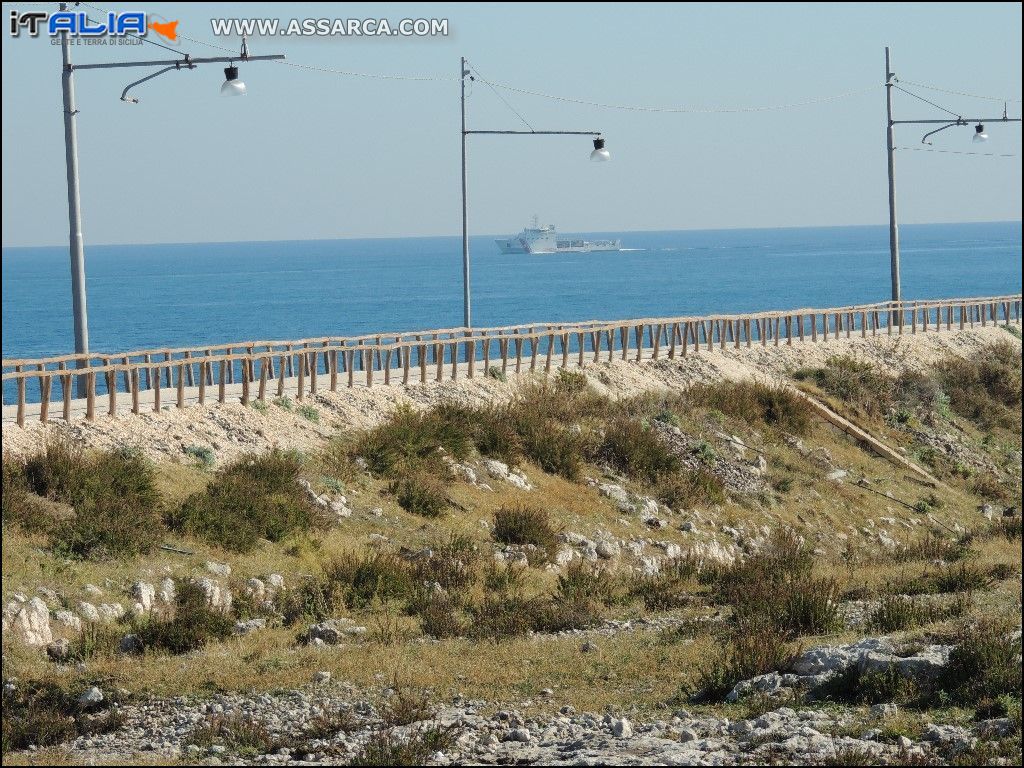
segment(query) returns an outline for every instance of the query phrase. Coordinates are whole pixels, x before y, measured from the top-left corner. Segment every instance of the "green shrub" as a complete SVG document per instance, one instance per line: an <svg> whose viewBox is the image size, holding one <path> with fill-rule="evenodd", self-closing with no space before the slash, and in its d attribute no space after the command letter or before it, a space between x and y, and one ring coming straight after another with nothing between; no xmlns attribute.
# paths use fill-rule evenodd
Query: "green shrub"
<svg viewBox="0 0 1024 768"><path fill-rule="evenodd" d="M205 489L188 497L177 511L169 515L169 522L174 529L197 537L211 544L235 552L253 551L261 538L276 542L297 531L306 531L323 524L323 519L298 483L301 466L297 457L276 450L261 456L244 456L221 470Z"/></svg>
<svg viewBox="0 0 1024 768"><path fill-rule="evenodd" d="M940 678L936 682L936 688L951 696L955 702L965 706L976 706L984 700L997 698L1004 695L1019 696L1021 689L1021 637L1009 623L988 619L975 622L965 624L958 633L956 645L950 655L949 663L943 668Z"/></svg>
<svg viewBox="0 0 1024 768"><path fill-rule="evenodd" d="M888 632L901 631L959 616L969 609L970 603L969 599L958 598L944 605L901 595L887 595L882 597L879 604L868 616L866 622L868 628L874 631Z"/></svg>
<svg viewBox="0 0 1024 768"><path fill-rule="evenodd" d="M190 445L183 449L185 454L193 458L202 466L208 469L213 467L216 460L214 452L210 447L199 445Z"/></svg>
<svg viewBox="0 0 1024 768"><path fill-rule="evenodd" d="M693 405L717 411L755 426L763 424L796 434L806 434L811 424L811 409L803 398L783 387L754 381L744 382L723 381L711 384L697 384L686 391L686 399Z"/></svg>
<svg viewBox="0 0 1024 768"><path fill-rule="evenodd" d="M969 358L949 357L937 363L936 368L943 389L948 395L951 409L959 415L973 421L983 428L1001 427L1019 432L1021 420L1022 386L1021 357L1019 349L1009 342L995 342Z"/></svg>
<svg viewBox="0 0 1024 768"><path fill-rule="evenodd" d="M394 495L399 506L410 513L430 518L439 517L448 507L450 503L446 487L436 474L421 470L415 470L391 481L388 490Z"/></svg>
<svg viewBox="0 0 1024 768"><path fill-rule="evenodd" d="M773 627L762 625L739 625L728 637L715 657L701 668L695 682L686 688L692 700L699 703L719 701L734 688L737 683L764 674L776 671L782 672L789 668L797 654L784 633Z"/></svg>
<svg viewBox="0 0 1024 768"><path fill-rule="evenodd" d="M834 397L855 410L870 416L880 417L888 411L895 399L896 379L879 371L873 363L847 355L828 357L825 367L813 369L802 369L795 372L793 377L799 380L810 380Z"/></svg>
<svg viewBox="0 0 1024 768"><path fill-rule="evenodd" d="M895 664L880 670L863 670L859 664L852 664L817 690L816 695L823 699L861 705L872 705L884 703L897 703L903 705L918 704L926 694L916 680L903 674Z"/></svg>
<svg viewBox="0 0 1024 768"><path fill-rule="evenodd" d="M95 559L126 557L149 552L163 535L161 501L155 485L152 467L141 455L127 451L108 451L88 455L65 442L52 442L43 452L29 458L25 467L25 479L30 490L38 495L74 507L74 514L49 526L50 541L54 551L65 556Z"/></svg>
<svg viewBox="0 0 1024 768"><path fill-rule="evenodd" d="M437 584L448 593L463 593L470 589L476 581L479 569L479 554L473 541L465 536L452 534L446 542L430 547L431 553L430 557L418 559L412 566L413 576L418 583Z"/></svg>
<svg viewBox="0 0 1024 768"><path fill-rule="evenodd" d="M577 560L572 562L558 578L556 592L558 598L565 601L574 601L586 599L595 599L607 607L620 602L619 585L614 576L606 569L596 565Z"/></svg>
<svg viewBox="0 0 1024 768"><path fill-rule="evenodd" d="M224 613L209 606L204 591L197 585L180 579L176 584L174 616L169 619L152 616L136 624L134 631L146 651L164 652L177 655L197 650L214 640L222 640L230 635L234 624L231 618Z"/></svg>
<svg viewBox="0 0 1024 768"><path fill-rule="evenodd" d="M427 764L431 756L439 751L449 750L453 740L450 730L434 727L415 730L404 738L399 737L389 730L379 731L370 736L357 754L348 762L349 766L419 766Z"/></svg>
<svg viewBox="0 0 1024 768"><path fill-rule="evenodd" d="M488 594L477 604L470 608L471 620L469 628L470 637L477 639L499 640L526 635L534 627L534 618L538 611L537 599L533 598L528 599L518 595L504 595Z"/></svg>
<svg viewBox="0 0 1024 768"><path fill-rule="evenodd" d="M606 430L604 439L599 449L599 456L617 469L634 478L650 483L656 483L663 474L675 472L681 467L679 459L656 433L637 420L625 418L618 418L611 423Z"/></svg>
<svg viewBox="0 0 1024 768"><path fill-rule="evenodd" d="M468 455L471 445L463 411L445 408L419 412L404 406L394 412L389 420L362 436L356 448L358 454L364 458L371 472L379 476L392 477L411 468L419 468L426 460L439 463L438 448L443 449L449 456L461 460Z"/></svg>
<svg viewBox="0 0 1024 768"><path fill-rule="evenodd" d="M277 743L263 725L253 720L250 716L240 713L219 713L208 715L205 720L195 727L187 738L187 742L208 750L215 745L227 748L228 754L251 758L273 752L278 748Z"/></svg>
<svg viewBox="0 0 1024 768"><path fill-rule="evenodd" d="M259 413L266 414L270 411L269 404L264 400L257 399L250 402L250 407Z"/></svg>
<svg viewBox="0 0 1024 768"><path fill-rule="evenodd" d="M304 419L313 423L320 423L320 415L318 410L314 406L307 404L303 404L297 410L298 414Z"/></svg>
<svg viewBox="0 0 1024 768"><path fill-rule="evenodd" d="M437 639L443 639L463 636L467 634L470 626L461 617L459 604L448 596L432 595L422 602L417 611L423 633Z"/></svg>
<svg viewBox="0 0 1024 768"><path fill-rule="evenodd" d="M545 559L553 554L557 546L557 532L551 524L548 513L542 509L526 506L501 507L495 514L492 535L495 541L509 545L534 545Z"/></svg>
<svg viewBox="0 0 1024 768"><path fill-rule="evenodd" d="M695 558L684 556L666 560L657 574L638 577L629 588L630 596L642 600L648 611L661 611L675 609L688 604L692 599L700 564Z"/></svg>
<svg viewBox="0 0 1024 768"><path fill-rule="evenodd" d="M2 495L0 499L2 506L2 523L5 527L9 525L16 525L26 531L46 530L47 520L37 514L29 500L28 486L24 471L24 467L16 461L4 458L2 462Z"/></svg>
<svg viewBox="0 0 1024 768"><path fill-rule="evenodd" d="M506 374L502 371L500 367L493 366L489 366L486 371L486 377L494 379L503 382L507 381Z"/></svg>
<svg viewBox="0 0 1024 768"><path fill-rule="evenodd" d="M293 411L293 403L292 399L286 396L282 396L274 399L273 404L287 411Z"/></svg>
<svg viewBox="0 0 1024 768"><path fill-rule="evenodd" d="M732 605L735 619L739 623L769 627L792 636L802 634L824 634L839 630L842 624L839 614L839 587L835 579L812 576L813 554L792 532L776 531L757 553L723 571L716 582L719 599Z"/></svg>
<svg viewBox="0 0 1024 768"><path fill-rule="evenodd" d="M683 469L676 472L661 475L655 488L655 494L658 500L673 510L725 503L725 487L723 481L713 473L703 469Z"/></svg>
<svg viewBox="0 0 1024 768"><path fill-rule="evenodd" d="M2 738L0 742L0 753L5 755L11 751L61 744L80 736L88 736L113 731L122 724L117 709L107 709L109 699L101 707L106 712L96 712L94 707L79 704L76 695L53 682L45 681L20 680L12 686L4 686L3 697Z"/></svg>
<svg viewBox="0 0 1024 768"><path fill-rule="evenodd" d="M434 716L436 709L431 705L429 696L426 691L413 691L399 685L394 685L395 693L389 698L381 714L385 727L404 726L430 719Z"/></svg>
<svg viewBox="0 0 1024 768"><path fill-rule="evenodd" d="M375 552L364 556L348 552L341 555L325 567L325 579L350 608L364 608L378 601L383 602L410 598L415 593L415 580L409 564L394 554L387 552Z"/></svg>
<svg viewBox="0 0 1024 768"><path fill-rule="evenodd" d="M588 384L586 375L581 371L575 371L563 368L558 370L557 376L555 378L555 392L571 396L576 396L581 394L587 390Z"/></svg>

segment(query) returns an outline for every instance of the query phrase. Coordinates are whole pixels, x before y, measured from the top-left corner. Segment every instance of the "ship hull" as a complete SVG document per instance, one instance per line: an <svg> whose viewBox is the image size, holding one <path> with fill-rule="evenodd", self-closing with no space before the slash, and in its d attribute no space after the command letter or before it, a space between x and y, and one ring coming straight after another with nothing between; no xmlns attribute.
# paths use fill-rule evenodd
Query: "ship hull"
<svg viewBox="0 0 1024 768"><path fill-rule="evenodd" d="M557 246L553 248L549 246L533 247L526 246L516 239L499 239L494 241L502 254L526 254L543 255L548 254L571 253L614 252L621 250L621 241L585 242L579 245Z"/></svg>

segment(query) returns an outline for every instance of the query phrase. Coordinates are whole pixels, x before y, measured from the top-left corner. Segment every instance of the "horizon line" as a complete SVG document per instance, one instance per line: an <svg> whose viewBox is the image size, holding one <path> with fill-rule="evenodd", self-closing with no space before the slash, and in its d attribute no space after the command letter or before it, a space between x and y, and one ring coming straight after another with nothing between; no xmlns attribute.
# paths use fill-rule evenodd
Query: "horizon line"
<svg viewBox="0 0 1024 768"><path fill-rule="evenodd" d="M168 245L203 245L245 243L280 243L373 240L434 239L462 237L460 233L437 235L379 235L355 237L280 238L245 240L211 240L91 243L85 247L138 247ZM838 224L802 226L750 227L727 227L663 229L615 230L570 230L569 234L616 234L639 233L681 232L777 231L807 229L844 229L878 227L888 227L887 221L882 223ZM901 224L900 227L999 224L1023 224L1021 219L1011 220L985 220L954 222L914 222ZM14 245L0 244L0 250L66 247L67 243L56 243L32 245ZM500 233L470 234L470 238L504 236Z"/></svg>

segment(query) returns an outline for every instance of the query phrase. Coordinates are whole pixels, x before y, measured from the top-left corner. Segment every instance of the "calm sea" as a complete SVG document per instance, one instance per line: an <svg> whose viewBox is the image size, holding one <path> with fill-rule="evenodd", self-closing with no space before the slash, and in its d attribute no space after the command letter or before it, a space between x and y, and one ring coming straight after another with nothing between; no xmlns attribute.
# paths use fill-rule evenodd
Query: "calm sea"
<svg viewBox="0 0 1024 768"><path fill-rule="evenodd" d="M93 352L209 344L254 339L280 339L459 326L462 320L461 239L454 237L116 246L87 246L89 336ZM838 305L885 300L890 295L887 227L600 233L622 239L625 252L558 255L499 255L491 237L472 238L474 323L477 327L537 321L572 321ZM901 228L903 289L906 299L1015 293L1021 291L1021 222L908 226ZM2 353L4 358L64 354L73 350L67 247L5 248L2 253Z"/></svg>

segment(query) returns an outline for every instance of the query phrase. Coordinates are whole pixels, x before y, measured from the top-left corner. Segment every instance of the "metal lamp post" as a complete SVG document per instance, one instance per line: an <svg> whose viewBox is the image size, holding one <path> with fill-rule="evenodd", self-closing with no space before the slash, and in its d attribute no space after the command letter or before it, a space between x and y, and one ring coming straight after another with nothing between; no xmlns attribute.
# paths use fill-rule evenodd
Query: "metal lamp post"
<svg viewBox="0 0 1024 768"><path fill-rule="evenodd" d="M461 95L461 180L462 202L462 237L464 292L464 327L468 333L472 326L471 317L470 256L468 229L467 176L467 135L584 135L594 137L594 151L591 159L606 160L609 156L599 131L549 131L527 130L466 130L466 78L473 79L467 65L466 59L462 56L460 67Z"/></svg>
<svg viewBox="0 0 1024 768"><path fill-rule="evenodd" d="M73 75L76 70L123 68L164 67L158 71L130 84L123 91L121 100L135 104L137 100L126 95L130 88L172 70L193 69L199 64L214 63L229 63L234 71L234 77L227 73L229 81L237 78L236 61L260 61L285 59L285 55L249 56L244 38L240 55L232 57L210 57L194 58L186 54L177 59L74 65L71 60L69 33L65 30L61 36L62 60L62 81L67 178L69 226L69 237L74 325L75 353L80 356L76 364L77 369L86 367L89 348L87 302L84 249L81 218L76 105ZM85 376L76 376L75 389L77 397L85 396ZM59 10L67 11L67 3L62 3Z"/></svg>
<svg viewBox="0 0 1024 768"><path fill-rule="evenodd" d="M890 48L885 47L887 129L886 133L888 178L889 224L892 301L898 303L901 299L899 237L896 210L895 190L894 143L894 126L904 124L927 125L941 125L922 136L922 143L931 143L926 140L937 132L956 126L966 126L972 123L976 124L975 141L983 141L988 138L984 131L983 123L1000 122L1021 122L1020 118L1008 118L1005 109L1001 117L991 118L967 118L957 115L955 119L893 120L892 99L892 91L898 81L891 67Z"/></svg>

